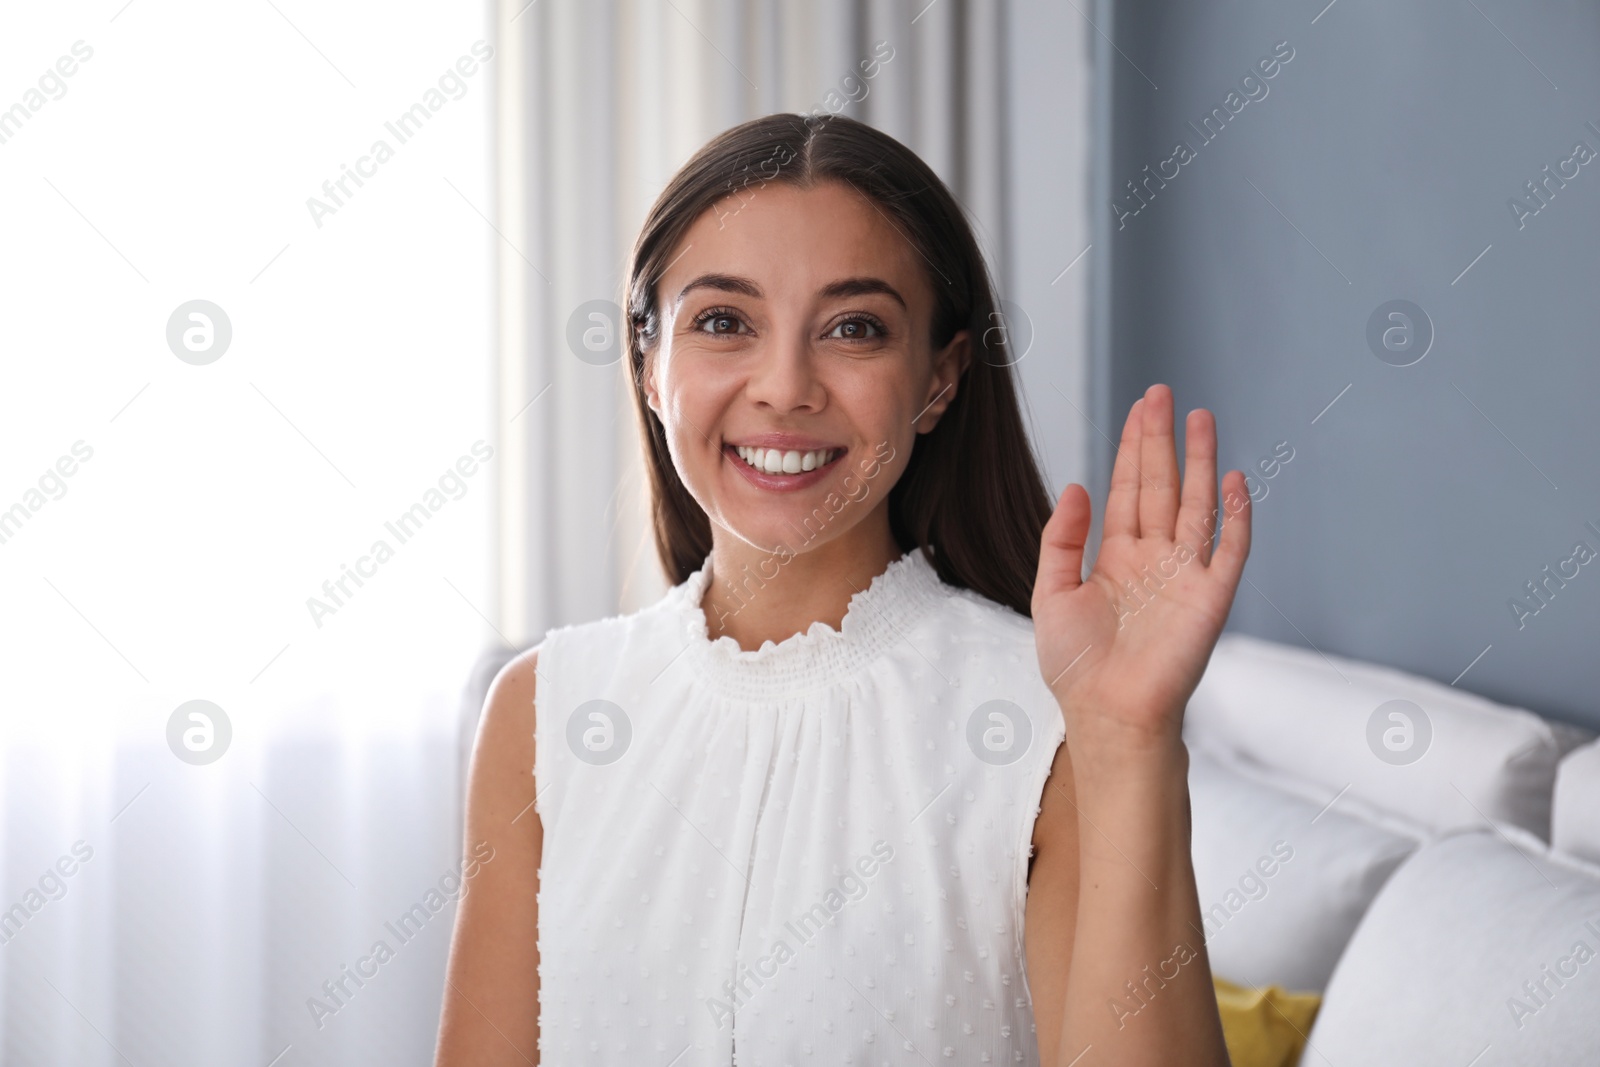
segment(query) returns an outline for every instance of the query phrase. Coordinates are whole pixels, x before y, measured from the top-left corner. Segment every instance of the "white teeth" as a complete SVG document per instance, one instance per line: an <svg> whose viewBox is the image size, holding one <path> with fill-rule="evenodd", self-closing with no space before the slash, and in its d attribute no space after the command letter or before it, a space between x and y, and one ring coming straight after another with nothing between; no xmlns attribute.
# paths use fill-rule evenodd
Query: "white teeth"
<svg viewBox="0 0 1600 1067"><path fill-rule="evenodd" d="M837 450L829 449L806 451L784 451L746 446L736 446L737 454L754 469L771 474L796 474L812 470L825 465L837 456Z"/></svg>

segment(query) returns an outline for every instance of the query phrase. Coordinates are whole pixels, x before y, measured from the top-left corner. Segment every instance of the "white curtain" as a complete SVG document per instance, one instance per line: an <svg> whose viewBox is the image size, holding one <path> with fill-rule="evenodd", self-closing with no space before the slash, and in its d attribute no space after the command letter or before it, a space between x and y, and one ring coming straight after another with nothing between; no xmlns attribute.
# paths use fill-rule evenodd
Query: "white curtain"
<svg viewBox="0 0 1600 1067"><path fill-rule="evenodd" d="M473 49L497 40L486 7L304 3L229 5L115 0L87 5L8 5L0 17L0 194L7 205L0 253L0 799L0 1063L22 1067L288 1067L430 1063L453 904L439 887L459 865L458 695L477 651L494 640L490 535L497 460L473 451L503 444L489 402L494 339L492 120L497 63ZM219 307L232 328L228 346L209 364L181 360L166 331L174 309L199 298ZM221 707L232 734L218 760L191 765L168 746L169 718L196 698ZM360 986L347 977L382 939L394 953ZM388 529L416 505L425 510L404 540ZM403 141L387 127L409 114L413 128Z"/></svg>
<svg viewBox="0 0 1600 1067"><path fill-rule="evenodd" d="M330 705L300 729L282 727L225 755L226 773L192 774L164 746L126 737L98 745L9 745L5 753L6 908L37 908L8 922L4 947L5 1064L265 1064L287 1049L281 1064L429 1064L454 896L424 922L397 927L413 937L401 942L394 925L459 869L454 801L456 764L448 723L454 702L410 698L411 715L388 736L351 729L349 710ZM380 940L395 953L361 987L345 977ZM346 983L331 996L323 983Z"/></svg>

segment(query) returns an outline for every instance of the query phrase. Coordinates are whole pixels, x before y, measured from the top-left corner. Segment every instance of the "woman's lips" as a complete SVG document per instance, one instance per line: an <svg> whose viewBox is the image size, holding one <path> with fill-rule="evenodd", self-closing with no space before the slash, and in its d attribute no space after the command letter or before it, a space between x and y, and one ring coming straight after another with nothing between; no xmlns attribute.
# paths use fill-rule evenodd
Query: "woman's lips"
<svg viewBox="0 0 1600 1067"><path fill-rule="evenodd" d="M775 450L725 444L722 451L728 460L751 484L768 491L789 492L804 489L824 479L848 451L844 448L805 450ZM774 465L801 468L795 473L774 473L765 468ZM815 464L811 470L805 470L803 466L809 461ZM759 461L762 466L759 470L752 464L752 460Z"/></svg>

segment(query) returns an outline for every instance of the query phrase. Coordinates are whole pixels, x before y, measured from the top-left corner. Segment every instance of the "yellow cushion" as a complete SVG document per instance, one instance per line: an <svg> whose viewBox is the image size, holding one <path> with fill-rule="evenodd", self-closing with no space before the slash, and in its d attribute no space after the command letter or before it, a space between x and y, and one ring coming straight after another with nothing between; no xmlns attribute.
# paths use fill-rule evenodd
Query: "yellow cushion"
<svg viewBox="0 0 1600 1067"><path fill-rule="evenodd" d="M1214 982L1226 1045L1233 1067L1293 1067L1297 1064L1321 1001L1320 994L1286 991L1274 985L1262 989L1239 986L1214 975Z"/></svg>

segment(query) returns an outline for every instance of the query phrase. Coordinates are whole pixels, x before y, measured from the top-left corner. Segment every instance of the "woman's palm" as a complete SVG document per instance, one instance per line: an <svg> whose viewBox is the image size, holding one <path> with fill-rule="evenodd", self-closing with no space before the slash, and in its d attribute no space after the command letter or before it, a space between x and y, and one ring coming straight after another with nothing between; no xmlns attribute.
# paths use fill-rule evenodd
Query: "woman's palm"
<svg viewBox="0 0 1600 1067"><path fill-rule="evenodd" d="M1251 508L1242 473L1230 472L1223 484L1224 511L1217 508L1215 424L1207 411L1195 411L1188 420L1181 495L1170 389L1156 385L1130 410L1115 463L1099 551L1092 574L1080 578L1091 513L1088 494L1080 485L1067 486L1044 532L1032 607L1040 669L1074 727L1101 725L1139 741L1176 736L1185 703L1200 679L1228 614L1249 549Z"/></svg>

